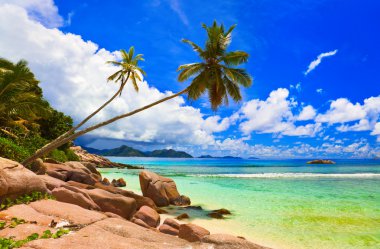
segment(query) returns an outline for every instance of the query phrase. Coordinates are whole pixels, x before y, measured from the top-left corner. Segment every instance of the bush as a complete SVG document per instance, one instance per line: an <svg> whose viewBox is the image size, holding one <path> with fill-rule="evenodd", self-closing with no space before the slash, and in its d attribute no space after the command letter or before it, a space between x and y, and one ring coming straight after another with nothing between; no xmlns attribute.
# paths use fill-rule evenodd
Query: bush
<svg viewBox="0 0 380 249"><path fill-rule="evenodd" d="M79 161L80 159L71 149L67 149L65 152L66 156L69 162L70 161Z"/></svg>
<svg viewBox="0 0 380 249"><path fill-rule="evenodd" d="M20 162L27 158L27 157L29 154L28 150L27 150L21 146L18 145L12 141L8 139L0 137L0 156L12 160Z"/></svg>
<svg viewBox="0 0 380 249"><path fill-rule="evenodd" d="M48 157L60 162L64 162L68 161L68 157L67 159L65 152L57 149L55 149L49 153L47 157Z"/></svg>
<svg viewBox="0 0 380 249"><path fill-rule="evenodd" d="M31 133L24 137L25 138L19 139L15 142L20 146L26 149L29 153L29 155L32 155L35 151L39 149L43 146L49 141L43 138L38 134L33 132L31 132Z"/></svg>

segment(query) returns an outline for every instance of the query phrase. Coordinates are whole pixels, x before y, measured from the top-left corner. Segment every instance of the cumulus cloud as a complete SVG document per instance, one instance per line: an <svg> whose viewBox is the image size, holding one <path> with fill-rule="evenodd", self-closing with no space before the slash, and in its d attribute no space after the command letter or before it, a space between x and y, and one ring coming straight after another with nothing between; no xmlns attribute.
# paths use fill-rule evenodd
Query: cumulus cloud
<svg viewBox="0 0 380 249"><path fill-rule="evenodd" d="M301 112L301 116L296 117L293 113L293 109L299 104L293 99L289 98L289 90L284 88L279 88L279 89L272 91L266 100L254 99L245 103L238 113L240 120L242 120L239 127L242 132L247 135L253 132L262 133L277 133L281 135L294 136L315 136L321 128L321 124L315 123L299 126L294 125L296 120L308 120L313 118L312 115L316 115L313 107L309 106Z"/></svg>
<svg viewBox="0 0 380 249"><path fill-rule="evenodd" d="M332 101L330 105L330 109L324 114L319 114L316 118L317 122L333 124L336 123L341 123L358 120L363 118L366 116L366 112L362 109L362 107L359 103L353 104L347 99L345 98L339 98L339 99Z"/></svg>
<svg viewBox="0 0 380 249"><path fill-rule="evenodd" d="M0 5L10 4L22 7L24 9L27 11L30 18L44 25L49 28L54 28L62 26L64 22L63 18L58 14L58 9L55 5L53 0L0 0Z"/></svg>
<svg viewBox="0 0 380 249"><path fill-rule="evenodd" d="M328 57L335 55L338 51L337 49L332 51L319 54L317 58L309 64L307 71L303 74L307 75L313 70L321 63L323 58Z"/></svg>
<svg viewBox="0 0 380 249"><path fill-rule="evenodd" d="M316 115L316 110L310 105L304 106L300 114L298 115L297 120L301 121L312 120Z"/></svg>
<svg viewBox="0 0 380 249"><path fill-rule="evenodd" d="M358 131L372 131L371 135L376 135L374 132L376 128L376 123L379 119L380 115L380 96L376 97L371 97L364 100L363 104L357 103L354 104L345 98L340 98L336 100L331 102L329 110L323 114L318 114L315 120L318 122L332 124L342 124L336 128L339 132Z"/></svg>
<svg viewBox="0 0 380 249"><path fill-rule="evenodd" d="M0 40L0 54L4 57L16 61L25 58L29 63L32 70L40 81L46 98L56 108L72 116L76 122L82 119L104 102L117 91L117 84L106 83L107 76L116 71L115 67L104 62L117 59L117 54L98 47L98 45L90 41L85 41L79 36L70 33L66 34L57 29L50 29L30 19L30 14L21 7L9 4L0 6L0 32L3 36ZM205 120L199 109L187 105L181 96L129 118L117 122L104 128L94 131L92 135L109 138L168 144L172 143L201 144L214 143L213 132L221 131L228 128L228 119L224 119L219 123L220 117L209 117ZM171 92L161 92L144 81L139 83L140 87L139 93L135 92L130 83L125 89L122 96L95 117L93 122L107 119L115 115L122 114L172 94Z"/></svg>

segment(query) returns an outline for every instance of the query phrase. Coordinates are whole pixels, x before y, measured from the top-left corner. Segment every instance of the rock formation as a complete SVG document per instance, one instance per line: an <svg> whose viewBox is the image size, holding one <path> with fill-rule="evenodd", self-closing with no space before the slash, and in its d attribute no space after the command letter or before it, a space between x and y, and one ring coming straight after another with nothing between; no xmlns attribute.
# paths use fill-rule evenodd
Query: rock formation
<svg viewBox="0 0 380 249"><path fill-rule="evenodd" d="M189 198L185 196L179 194L175 183L172 179L161 176L155 173L144 170L144 171L140 172L139 176L141 191L142 189L143 196L151 198L155 203L158 207L167 206L171 204L179 206L186 205L190 205L191 203Z"/></svg>

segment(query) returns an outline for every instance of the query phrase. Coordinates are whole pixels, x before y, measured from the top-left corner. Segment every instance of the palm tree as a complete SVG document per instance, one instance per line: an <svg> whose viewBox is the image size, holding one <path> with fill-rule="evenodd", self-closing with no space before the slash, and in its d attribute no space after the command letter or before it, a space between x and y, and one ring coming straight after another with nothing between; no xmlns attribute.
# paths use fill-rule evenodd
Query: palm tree
<svg viewBox="0 0 380 249"><path fill-rule="evenodd" d="M118 90L114 95L95 111L89 115L84 119L77 125L73 127L68 131L44 146L40 149L33 155L25 160L23 163L24 165L28 164L36 159L40 156L46 154L55 148L60 147L56 145L65 138L73 134L73 132L81 127L89 120L110 103L118 96L121 96L123 90L125 86L129 79L130 79L136 92L139 90L137 83L137 81L141 81L141 78L139 74L146 75L145 71L138 66L139 61L143 61L143 54L138 54L134 57L134 48L133 46L129 49L128 53L124 50L120 51L122 57L121 61L108 61L107 63L120 67L120 69L108 77L108 81L120 82L120 86Z"/></svg>
<svg viewBox="0 0 380 249"><path fill-rule="evenodd" d="M42 91L38 86L38 82L33 74L28 67L27 62L22 60L15 64L5 59L0 58L0 126L23 125L17 120L32 120L38 118L38 115L47 112L48 103L42 99Z"/></svg>
<svg viewBox="0 0 380 249"><path fill-rule="evenodd" d="M137 109L128 113L117 116L72 134L60 140L52 147L47 151L39 151L34 155L32 160L27 159L23 164L27 164L55 148L59 146L75 139L80 136L96 129L107 125L116 121L133 115L181 95L187 93L189 99L196 100L207 91L210 99L212 109L216 110L223 102L228 103L228 95L235 101L239 101L242 99L239 86L249 87L253 82L249 74L243 69L234 67L248 61L248 53L241 51L226 52L231 40L231 33L236 25L232 26L225 32L224 27L214 22L212 26L208 27L204 23L202 27L206 29L208 38L204 49L189 40L183 40L183 42L190 44L200 57L202 62L183 65L178 68L179 73L178 80L182 82L188 79L193 78L189 87L177 93Z"/></svg>
<svg viewBox="0 0 380 249"><path fill-rule="evenodd" d="M181 65L178 69L180 73L177 79L181 82L185 81L193 77L192 83L188 88L188 98L194 100L198 99L207 90L212 109L215 110L224 102L228 105L228 95L236 102L241 101L242 97L240 91L239 85L246 87L251 86L252 80L248 73L243 68L235 68L239 65L248 61L248 53L241 51L237 51L227 52L227 49L231 42L231 33L236 25L231 26L226 33L223 25L218 26L215 20L213 25L208 27L203 23L203 28L207 30L208 37L204 49L190 40L183 39L183 42L188 43L200 57L202 61L200 62Z"/></svg>

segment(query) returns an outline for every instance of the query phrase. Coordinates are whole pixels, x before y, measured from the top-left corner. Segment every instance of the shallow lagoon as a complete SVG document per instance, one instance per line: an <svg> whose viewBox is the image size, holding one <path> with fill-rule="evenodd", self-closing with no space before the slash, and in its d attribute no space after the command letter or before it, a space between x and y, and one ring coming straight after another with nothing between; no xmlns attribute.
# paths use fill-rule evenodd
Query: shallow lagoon
<svg viewBox="0 0 380 249"><path fill-rule="evenodd" d="M192 216L191 222L205 226L213 232L225 232L243 236L257 243L278 248L380 248L380 162L373 160L338 160L336 165L306 165L304 160L249 160L227 159L169 159L147 158L122 158L110 157L113 161L138 165L143 165L147 169L172 178L176 181L180 192L190 197L193 205L200 205L205 209L210 210L220 208L226 208L232 211L233 215L224 220L209 219L203 212L185 210ZM138 177L139 170L103 169L102 174L108 178L116 178L123 177L127 182L127 189L140 192ZM181 210L172 210L173 214L178 214Z"/></svg>

